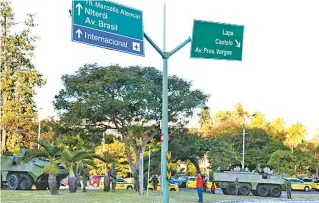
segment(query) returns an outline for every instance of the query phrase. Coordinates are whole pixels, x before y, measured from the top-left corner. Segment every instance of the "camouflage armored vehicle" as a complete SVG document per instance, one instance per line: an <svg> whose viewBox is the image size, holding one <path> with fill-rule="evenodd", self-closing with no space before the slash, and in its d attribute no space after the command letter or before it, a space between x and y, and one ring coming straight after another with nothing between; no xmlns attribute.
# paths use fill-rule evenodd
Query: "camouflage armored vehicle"
<svg viewBox="0 0 319 203"><path fill-rule="evenodd" d="M30 161L31 162L25 163L22 161L24 154L25 156L26 149L22 149L17 157L13 156L12 152L7 152L1 156L1 187L6 183L8 189L13 190L19 189L24 190L30 190L34 184L38 190L44 190L48 188L48 175L44 173L43 167L49 164L49 162L40 158L35 158ZM61 164L59 166L59 174L57 178L58 183L69 174Z"/></svg>
<svg viewBox="0 0 319 203"><path fill-rule="evenodd" d="M272 175L265 173L242 172L226 171L220 172L214 172L214 180L222 190L224 194L229 195L236 195L236 188L235 181L237 177L239 180L239 195L249 195L251 191L251 193L256 196L260 196L264 197L269 196L276 197L280 197L283 189L285 191L285 180L280 176Z"/></svg>

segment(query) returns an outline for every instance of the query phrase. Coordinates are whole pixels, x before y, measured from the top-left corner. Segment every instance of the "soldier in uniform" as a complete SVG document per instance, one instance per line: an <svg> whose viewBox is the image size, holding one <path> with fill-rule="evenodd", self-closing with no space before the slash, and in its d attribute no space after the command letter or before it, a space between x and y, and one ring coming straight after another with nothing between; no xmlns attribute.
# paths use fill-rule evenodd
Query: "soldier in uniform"
<svg viewBox="0 0 319 203"><path fill-rule="evenodd" d="M235 193L238 197L239 191L239 181L238 176L235 181L236 193Z"/></svg>
<svg viewBox="0 0 319 203"><path fill-rule="evenodd" d="M289 180L286 180L286 185L287 199L292 199L291 194L291 189L292 191L291 184L291 180L287 179Z"/></svg>
<svg viewBox="0 0 319 203"><path fill-rule="evenodd" d="M111 175L112 186L112 190L115 191L116 186L116 182L117 172L115 168L115 164L112 164Z"/></svg>
<svg viewBox="0 0 319 203"><path fill-rule="evenodd" d="M87 182L89 179L89 175L88 171L87 164L84 163L83 165L82 174L81 174L83 178L83 192L87 192L86 188L87 184Z"/></svg>

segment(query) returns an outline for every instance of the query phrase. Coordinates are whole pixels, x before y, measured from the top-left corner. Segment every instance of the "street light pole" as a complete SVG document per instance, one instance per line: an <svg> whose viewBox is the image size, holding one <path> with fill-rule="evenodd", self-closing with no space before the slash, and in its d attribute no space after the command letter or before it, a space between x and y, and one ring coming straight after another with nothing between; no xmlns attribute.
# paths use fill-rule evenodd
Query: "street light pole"
<svg viewBox="0 0 319 203"><path fill-rule="evenodd" d="M245 124L243 124L243 145L242 160L242 169L244 169L245 161Z"/></svg>
<svg viewBox="0 0 319 203"><path fill-rule="evenodd" d="M40 138L41 130L40 112L42 109L43 108L39 108L38 115L38 139L37 139L39 143ZM38 142L38 149L40 149L40 145Z"/></svg>

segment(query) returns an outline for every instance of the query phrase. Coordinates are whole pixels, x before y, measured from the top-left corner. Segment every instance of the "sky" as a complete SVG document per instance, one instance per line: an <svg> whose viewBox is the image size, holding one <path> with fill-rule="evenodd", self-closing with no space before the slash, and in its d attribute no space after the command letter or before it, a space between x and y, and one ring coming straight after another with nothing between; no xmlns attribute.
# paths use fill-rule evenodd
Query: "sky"
<svg viewBox="0 0 319 203"><path fill-rule="evenodd" d="M305 125L309 136L313 135L319 127L318 117L319 113L318 75L319 62L317 54L319 45L319 16L317 0L260 0L256 1L248 0L183 0L166 0L167 9L166 13L167 23L167 51L171 50L192 35L193 19L233 24L244 25L243 61L229 61L206 59L196 59L190 58L190 43L168 60L169 75L174 75L193 82L193 88L197 88L211 95L208 104L213 114L220 110L231 110L239 102L251 113L258 111L264 113L269 121L279 116L285 120L288 126L298 121ZM39 89L36 98L37 105L42 108L41 113L41 118L56 115L53 106L54 97L62 87L61 76L65 74L72 74L83 64L96 62L102 65L118 64L122 66L134 65L153 66L162 70L162 59L145 39L145 57L137 56L76 43L71 41L71 18L68 11L72 4L72 0L13 0L13 9L18 20L23 18L26 13L37 13L36 21L39 25L33 32L41 37L37 44L35 63L36 67L47 80L47 84L43 88ZM143 18L144 30L160 48L163 43L163 0L114 0L114 2L129 6L143 11ZM190 124L195 126L199 119L195 116Z"/></svg>

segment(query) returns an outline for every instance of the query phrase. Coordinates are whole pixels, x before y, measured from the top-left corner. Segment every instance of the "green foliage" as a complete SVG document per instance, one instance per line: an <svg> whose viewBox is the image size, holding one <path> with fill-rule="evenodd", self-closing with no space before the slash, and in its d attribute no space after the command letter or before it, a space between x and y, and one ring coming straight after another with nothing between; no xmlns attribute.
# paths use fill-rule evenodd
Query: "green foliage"
<svg viewBox="0 0 319 203"><path fill-rule="evenodd" d="M46 174L51 174L49 175L57 176L59 173L58 163L56 162L51 162L53 163L49 162L51 163L49 164L45 166L44 165L44 170Z"/></svg>
<svg viewBox="0 0 319 203"><path fill-rule="evenodd" d="M229 167L229 166L234 164L240 162L240 158L237 152L235 151L234 146L227 142L221 139L214 139L207 143L209 146L209 150L207 154L209 162L211 166L211 169L215 170L220 167L220 168L224 169Z"/></svg>
<svg viewBox="0 0 319 203"><path fill-rule="evenodd" d="M1 1L0 6L1 42L0 64L1 70L1 75L0 79L2 85L0 86L1 94L0 103L2 104L1 115L1 128L3 129L2 144L1 148L2 152L6 150L17 153L22 144L27 145L31 139L35 138L36 133L33 130L34 120L36 119L37 115L35 111L36 108L34 100L35 92L36 88L43 86L45 82L40 73L35 68L33 62L35 46L35 43L38 38L32 35L31 31L36 25L34 22L34 14L28 14L26 18L23 26L16 22L14 14L12 10L11 5L8 1ZM15 28L19 25L19 31Z"/></svg>
<svg viewBox="0 0 319 203"><path fill-rule="evenodd" d="M83 150L75 151L69 151L68 149L64 149L61 153L61 160L64 165L69 169L70 174L74 174L74 173L78 174L79 172L80 166L82 162L90 161L93 157L91 153L88 152Z"/></svg>
<svg viewBox="0 0 319 203"><path fill-rule="evenodd" d="M274 172L280 174L287 174L292 175L294 172L294 167L295 167L293 154L289 151L278 150L272 154L268 163L270 167L272 167Z"/></svg>
<svg viewBox="0 0 319 203"><path fill-rule="evenodd" d="M152 67L141 67L135 66L123 68L117 65L104 67L96 64L86 64L73 75L63 75L62 80L65 87L56 97L54 104L61 118L62 130L71 136L78 135L83 139L85 143L90 143L90 148L96 148L99 144L101 140L103 132L110 129L114 129L121 134L127 154L128 161L133 172L139 167L139 157L134 164L133 160L133 156L139 154L142 148L151 140L154 135L158 134L155 126L149 128L149 123L161 120L162 86L162 72ZM193 115L193 110L203 106L209 97L199 90L191 90L191 83L183 80L175 76L170 76L169 79L169 122L175 122L182 120L184 123L189 117ZM138 144L140 136L142 139L142 145Z"/></svg>
<svg viewBox="0 0 319 203"><path fill-rule="evenodd" d="M51 175L56 175L56 170L58 162L59 163L61 155L61 146L58 145L58 144L50 142L51 141L42 141L40 140L39 142L35 141L33 141L41 146L41 148L39 149L28 150L27 149L26 154L23 159L24 162L26 163L30 161L34 158L46 158L50 163L45 170Z"/></svg>
<svg viewBox="0 0 319 203"><path fill-rule="evenodd" d="M305 128L300 122L296 122L298 123L294 124L289 128L288 128L285 140L284 142L286 146L290 147L292 149L296 147L298 145L304 140L307 133Z"/></svg>
<svg viewBox="0 0 319 203"><path fill-rule="evenodd" d="M103 151L103 146L98 146L95 150L94 161L96 168L97 169L93 169L89 172L92 174L105 174L106 170L105 166L106 167L111 167L111 164L115 162L118 176L121 176L126 177L129 172L129 166L128 162L127 153L126 154L124 143L121 142L115 139L113 143L105 144L105 151ZM135 161L135 156L133 156L133 160Z"/></svg>

